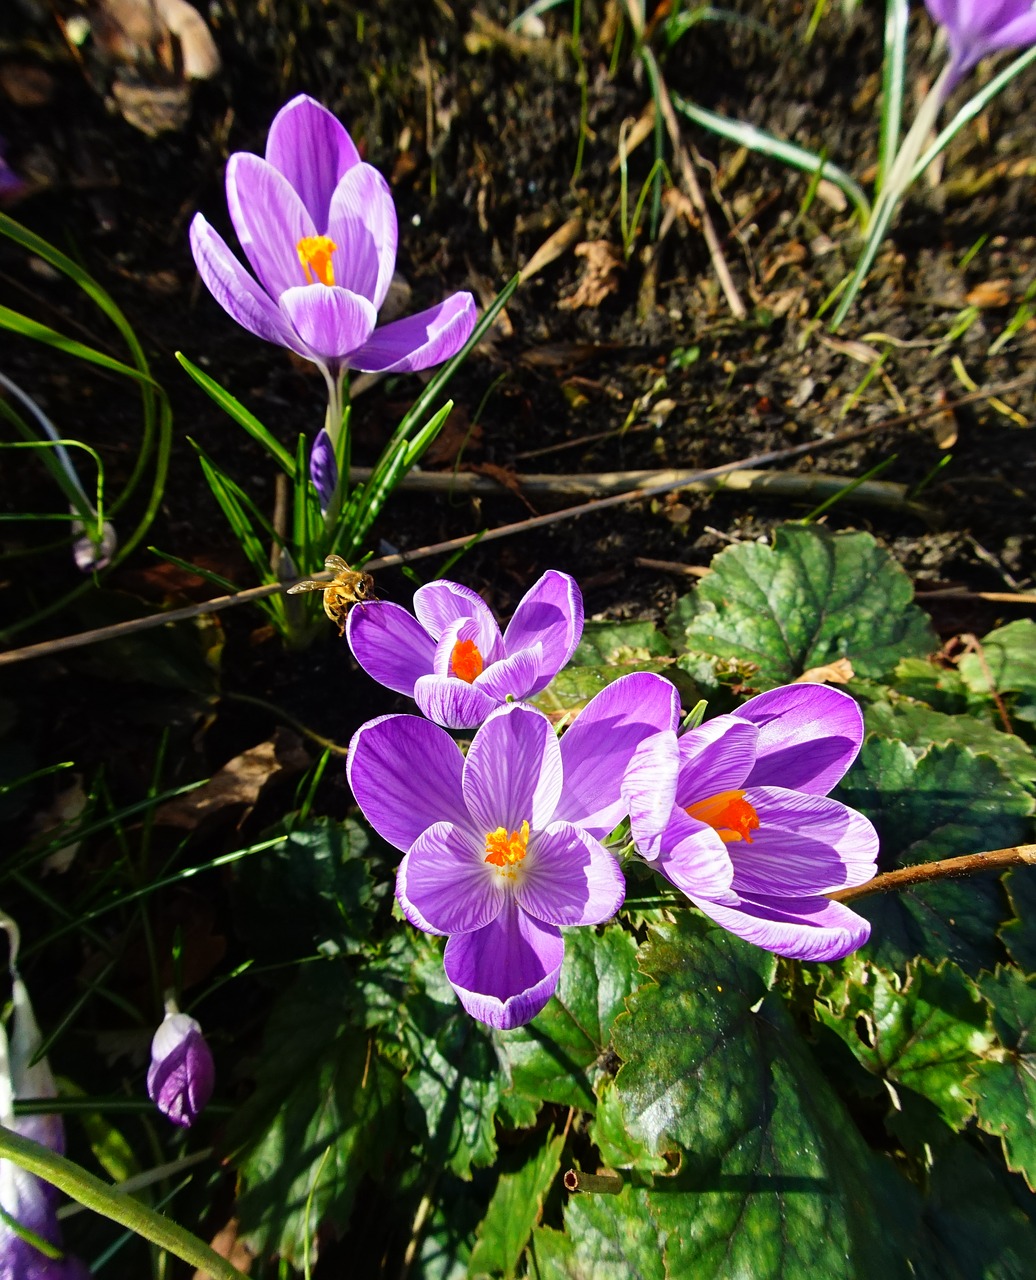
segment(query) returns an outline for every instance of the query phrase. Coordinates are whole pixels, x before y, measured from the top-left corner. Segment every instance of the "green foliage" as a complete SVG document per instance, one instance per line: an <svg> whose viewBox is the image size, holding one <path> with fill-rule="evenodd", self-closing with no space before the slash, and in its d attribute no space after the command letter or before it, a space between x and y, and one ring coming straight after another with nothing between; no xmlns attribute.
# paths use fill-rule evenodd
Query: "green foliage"
<svg viewBox="0 0 1036 1280"><path fill-rule="evenodd" d="M1036 1021L1036 975L1024 976L1013 970L998 969L994 974L983 976L980 989L990 1003L994 1025L1003 1047L997 1056L981 1064L977 1071L978 1121L981 1128L1001 1139L1008 1168L1024 1175L1030 1190L1036 1190Z"/></svg>
<svg viewBox="0 0 1036 1280"><path fill-rule="evenodd" d="M751 663L756 669L750 683L762 690L793 680L809 669L848 657L858 675L878 677L892 669L900 658L924 655L935 648L935 639L925 615L913 603L910 579L868 533L831 534L815 527L786 525L776 531L773 547L751 542L723 550L713 561L713 570L692 593L679 601L668 621L669 634L678 648L715 659Z"/></svg>
<svg viewBox="0 0 1036 1280"><path fill-rule="evenodd" d="M551 1139L534 1153L516 1173L501 1175L485 1216L479 1228L477 1241L470 1258L470 1274L475 1277L484 1274L514 1276L530 1235L542 1212L545 1197L558 1174L564 1142L563 1135Z"/></svg>
<svg viewBox="0 0 1036 1280"><path fill-rule="evenodd" d="M977 695L988 697L994 693L1012 695L1013 715L1029 723L1036 723L1036 622L1030 619L1020 619L990 633L982 639L980 652L965 654L959 665L960 675L970 690Z"/></svg>

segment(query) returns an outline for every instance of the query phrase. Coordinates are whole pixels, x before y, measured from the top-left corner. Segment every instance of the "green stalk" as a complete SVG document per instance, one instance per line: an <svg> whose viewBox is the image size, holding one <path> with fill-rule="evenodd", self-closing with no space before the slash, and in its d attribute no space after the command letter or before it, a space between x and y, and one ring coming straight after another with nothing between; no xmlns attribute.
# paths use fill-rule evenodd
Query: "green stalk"
<svg viewBox="0 0 1036 1280"><path fill-rule="evenodd" d="M213 1280L247 1280L246 1276L194 1235L167 1218L115 1189L73 1162L40 1144L15 1134L0 1124L0 1155L61 1190L82 1205L125 1227L189 1264Z"/></svg>

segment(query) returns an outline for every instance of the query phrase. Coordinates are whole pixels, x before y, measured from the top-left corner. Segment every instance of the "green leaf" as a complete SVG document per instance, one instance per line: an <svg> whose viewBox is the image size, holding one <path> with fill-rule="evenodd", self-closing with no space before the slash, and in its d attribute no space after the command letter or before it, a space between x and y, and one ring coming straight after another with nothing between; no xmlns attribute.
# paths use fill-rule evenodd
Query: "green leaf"
<svg viewBox="0 0 1036 1280"><path fill-rule="evenodd" d="M536 1150L518 1171L501 1175L484 1219L478 1230L477 1241L470 1257L469 1274L474 1277L484 1274L501 1274L509 1278L513 1277L530 1235L542 1214L544 1199L558 1174L565 1141L564 1136L558 1135Z"/></svg>
<svg viewBox="0 0 1036 1280"><path fill-rule="evenodd" d="M588 928L565 930L565 959L557 991L542 1013L526 1027L495 1034L500 1054L511 1078L511 1091L538 1104L545 1101L592 1111L595 1105L593 1083L606 1067L603 1057L610 1043L612 1024L635 985L636 943L619 925L609 925L599 934Z"/></svg>
<svg viewBox="0 0 1036 1280"><path fill-rule="evenodd" d="M917 701L923 702L938 711L952 715L964 713L968 708L968 690L956 668L941 667L927 658L904 658L897 663L888 681L900 693Z"/></svg>
<svg viewBox="0 0 1036 1280"><path fill-rule="evenodd" d="M959 664L960 675L973 693L987 697L993 693L1017 695L1013 708L1013 715L1027 722L1036 722L1036 623L1031 619L1020 619L989 633L981 640L981 653L970 653L963 656Z"/></svg>
<svg viewBox="0 0 1036 1280"><path fill-rule="evenodd" d="M399 1077L373 1049L362 1027L362 1010L351 1008L348 970L340 961L305 966L293 987L273 1006L257 1071L257 1090L232 1119L228 1141L239 1169L240 1191L237 1203L244 1233L257 1254L277 1254L300 1266L308 1239L313 1256L318 1227L326 1221L340 1231L347 1225L357 1187L366 1173L378 1174L394 1148L399 1096Z"/></svg>
<svg viewBox="0 0 1036 1280"><path fill-rule="evenodd" d="M625 665L637 670L636 664L655 658L672 656L672 648L668 640L651 621L612 622L591 620L585 623L581 640L571 660L572 665L593 667L612 665Z"/></svg>
<svg viewBox="0 0 1036 1280"><path fill-rule="evenodd" d="M598 1083L596 1111L592 1125L592 1138L600 1153L602 1165L611 1169L625 1169L634 1168L640 1171L664 1173L672 1170L672 1164L665 1156L655 1154L650 1143L632 1135L621 1097L612 1077L606 1077Z"/></svg>
<svg viewBox="0 0 1036 1280"><path fill-rule="evenodd" d="M1002 1053L980 1065L977 1074L978 1098L977 1111L979 1127L1002 1140L1007 1165L1012 1171L1022 1173L1030 1189L1036 1191L1036 974L1026 977L1011 969L998 968L995 974L985 975L980 984L982 993L990 1002L994 1026L1002 1044Z"/></svg>
<svg viewBox="0 0 1036 1280"><path fill-rule="evenodd" d="M656 930L642 950L641 966L651 979L629 1000L630 1012L615 1023L616 1048L625 1061L616 1080L634 1134L660 1149L680 1150L684 1164L679 1178L657 1181L646 1202L664 1245L667 1277L750 1277L754 1280L857 1280L861 1276L907 1277L915 1211L913 1195L888 1164L869 1151L778 1000L765 992L773 958L687 914L676 924Z"/></svg>
<svg viewBox="0 0 1036 1280"><path fill-rule="evenodd" d="M340 823L323 818L292 829L286 840L261 858L242 862L236 873L235 908L243 935L250 941L252 953L267 964L312 955L315 951L355 953L369 934L374 915L390 889L387 878L376 885L371 876L372 841L368 830L350 818Z"/></svg>
<svg viewBox="0 0 1036 1280"><path fill-rule="evenodd" d="M991 723L970 715L947 715L911 699L899 698L894 702L878 699L865 707L865 722L867 731L887 738L902 741L919 755L928 745L953 743L970 748L978 754L987 754L996 759L1005 773L1018 782L1029 785L1036 783L1036 755L1020 737L1004 732Z"/></svg>
<svg viewBox="0 0 1036 1280"><path fill-rule="evenodd" d="M179 352L174 356L189 375L223 411L235 421L273 457L289 477L294 477L296 468L293 456L267 429L260 421L223 387Z"/></svg>
<svg viewBox="0 0 1036 1280"><path fill-rule="evenodd" d="M958 968L948 961L936 968L924 961L908 967L904 975L883 972L857 954L845 962L835 982L825 982L817 1012L820 1019L845 1041L859 1061L873 1073L925 1096L934 1103L945 1121L955 1129L961 1129L974 1113L975 1096L968 1079L993 1040L987 1010L974 983Z"/></svg>
<svg viewBox="0 0 1036 1280"><path fill-rule="evenodd" d="M882 869L915 864L1022 843L1027 838L1034 799L1017 783L1008 778L992 758L959 746L931 746L918 756L904 743L868 737L854 766L836 791L836 796L872 819L880 836ZM970 973L992 968L1000 957L995 935L1008 910L1001 886L991 875L975 875L963 880L945 880L863 899L853 907L871 921L873 928L868 954L883 968L900 969L909 960L921 954L935 961L947 956Z"/></svg>
<svg viewBox="0 0 1036 1280"><path fill-rule="evenodd" d="M1036 972L1036 868L1020 867L1006 874L1003 882L1016 918L1007 922L1000 931L1000 936L1012 959L1028 974Z"/></svg>
<svg viewBox="0 0 1036 1280"><path fill-rule="evenodd" d="M407 1124L420 1140L423 1157L434 1166L444 1166L463 1179L470 1179L472 1165L487 1166L495 1160L497 1150L495 1119L503 1082L490 1032L461 1008L443 973L441 953L425 951L414 968L420 986L407 1000L407 1020L401 1032L411 1066L404 1078Z"/></svg>
<svg viewBox="0 0 1036 1280"><path fill-rule="evenodd" d="M529 1251L528 1275L539 1280L662 1280L675 1279L676 1273L668 1272L663 1261L662 1241L649 1211L647 1193L643 1189L626 1186L619 1195L574 1194L568 1201L564 1214L565 1233L544 1227L535 1231Z"/></svg>
<svg viewBox="0 0 1036 1280"><path fill-rule="evenodd" d="M669 634L681 649L719 659L753 663L759 668L751 683L763 690L792 680L809 669L846 656L861 676L878 676L890 670L901 657L927 654L937 643L926 617L912 602L912 584L902 569L868 533L831 534L821 528L786 525L776 531L772 548L753 542L725 549L712 562L713 572L689 595L680 600L668 621Z"/></svg>

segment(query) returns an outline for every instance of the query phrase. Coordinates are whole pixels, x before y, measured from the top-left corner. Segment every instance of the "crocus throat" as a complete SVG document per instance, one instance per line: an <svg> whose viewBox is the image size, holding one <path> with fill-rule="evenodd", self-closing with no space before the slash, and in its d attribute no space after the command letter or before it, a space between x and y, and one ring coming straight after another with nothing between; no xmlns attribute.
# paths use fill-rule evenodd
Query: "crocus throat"
<svg viewBox="0 0 1036 1280"><path fill-rule="evenodd" d="M328 236L319 235L300 239L297 244L297 253L308 283L320 283L327 286L333 286L335 282L332 255L338 247Z"/></svg>
<svg viewBox="0 0 1036 1280"><path fill-rule="evenodd" d="M484 664L482 656L474 641L469 639L458 641L453 648L450 660L450 671L456 677L467 683L471 684L483 672Z"/></svg>
<svg viewBox="0 0 1036 1280"><path fill-rule="evenodd" d="M712 827L725 843L744 841L752 842L750 832L761 825L755 808L745 799L745 791L730 790L722 792L688 806L686 810L688 815Z"/></svg>
<svg viewBox="0 0 1036 1280"><path fill-rule="evenodd" d="M503 826L486 835L485 842L486 853L485 862L498 868L503 875L513 879L517 866L525 859L530 831L529 823L526 819L520 829L509 833Z"/></svg>

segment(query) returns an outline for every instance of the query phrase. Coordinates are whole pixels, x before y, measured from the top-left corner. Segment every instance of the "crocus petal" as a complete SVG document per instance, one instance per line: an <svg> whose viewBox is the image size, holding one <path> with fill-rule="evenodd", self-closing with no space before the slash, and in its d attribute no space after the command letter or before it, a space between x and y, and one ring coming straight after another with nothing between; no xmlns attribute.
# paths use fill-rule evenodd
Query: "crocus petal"
<svg viewBox="0 0 1036 1280"><path fill-rule="evenodd" d="M503 908L507 894L506 882L493 867L486 864L484 847L479 848L470 831L448 823L437 823L419 836L402 861L397 873L396 894L404 913L411 923L424 930L444 934L472 932L492 922Z"/></svg>
<svg viewBox="0 0 1036 1280"><path fill-rule="evenodd" d="M457 745L443 729L417 716L389 715L366 723L352 736L347 761L347 773L354 797L370 824L389 843L405 852L428 827L441 820L471 827L461 788L463 757Z"/></svg>
<svg viewBox="0 0 1036 1280"><path fill-rule="evenodd" d="M418 588L414 596L414 610L418 620L437 642L452 623L471 617L482 619L481 623L491 631L498 628L492 613L480 595L470 588L447 580L439 580Z"/></svg>
<svg viewBox="0 0 1036 1280"><path fill-rule="evenodd" d="M433 668L438 675L456 675L453 665L454 650L457 644L463 641L473 642L480 653L484 668L505 657L505 652L497 623L487 608L452 620L439 635L436 646Z"/></svg>
<svg viewBox="0 0 1036 1280"><path fill-rule="evenodd" d="M644 739L637 747L623 777L621 791L624 806L630 817L631 832L641 855L649 861L659 855L658 840L669 822L675 800L679 761L679 746L676 734L668 729Z"/></svg>
<svg viewBox="0 0 1036 1280"><path fill-rule="evenodd" d="M737 718L750 721L759 728L756 763L747 780L748 785L773 785L825 796L843 776L858 753L864 733L862 712L854 699L842 691L818 684L799 683L776 688L749 700L734 713Z"/></svg>
<svg viewBox="0 0 1036 1280"><path fill-rule="evenodd" d="M724 714L681 736L679 743L680 766L677 787L677 803L684 807L723 791L740 789L751 772L756 753L758 730L750 723Z"/></svg>
<svg viewBox="0 0 1036 1280"><path fill-rule="evenodd" d="M494 922L475 932L451 936L443 954L445 972L462 1005L469 1014L497 1029L504 1030L523 1025L536 1016L547 1003L556 988L563 960L564 942L557 927L541 924L510 901Z"/></svg>
<svg viewBox="0 0 1036 1280"><path fill-rule="evenodd" d="M504 647L509 654L538 645L542 646L542 668L537 681L525 697L540 692L567 663L578 645L582 632L584 615L582 597L578 585L570 575L552 569L542 575L520 602L504 634Z"/></svg>
<svg viewBox="0 0 1036 1280"><path fill-rule="evenodd" d="M366 372L414 372L447 361L464 346L474 328L477 316L474 300L469 292L457 292L436 306L379 328L365 345L350 356L349 367Z"/></svg>
<svg viewBox="0 0 1036 1280"><path fill-rule="evenodd" d="M745 797L757 812L760 826L751 832L751 841L735 841L726 846L734 866L733 888L739 893L801 896L824 893L864 883L874 877L879 838L870 820L836 800L773 787L747 789Z"/></svg>
<svg viewBox="0 0 1036 1280"><path fill-rule="evenodd" d="M161 1113L180 1127L190 1127L209 1101L214 1087L215 1071L212 1055L196 1020L182 1013L167 1014L153 1038L151 1049L152 1060L147 1075L148 1094Z"/></svg>
<svg viewBox="0 0 1036 1280"><path fill-rule="evenodd" d="M785 957L808 961L832 961L843 957L866 943L870 935L870 923L842 904L822 897L789 898L785 899L758 896L752 899L743 897L737 907L701 899L694 899L696 906L725 929L759 946Z"/></svg>
<svg viewBox="0 0 1036 1280"><path fill-rule="evenodd" d="M346 129L332 113L308 95L299 95L286 104L274 118L269 131L265 154L266 161L280 172L299 195L319 234L326 231L332 196L343 175L360 162L360 157Z"/></svg>
<svg viewBox="0 0 1036 1280"><path fill-rule="evenodd" d="M679 701L674 685L654 673L639 672L624 676L598 693L580 713L561 739L561 750L564 763L564 790L553 819L571 822L599 838L609 833L626 813L621 793L622 781L638 747L644 739L666 729L675 730L679 713Z"/></svg>
<svg viewBox="0 0 1036 1280"><path fill-rule="evenodd" d="M219 234L210 226L200 213L191 222L190 239L193 255L201 278L217 302L239 324L257 337L287 347L308 358L310 354L298 338L276 304L238 261Z"/></svg>
<svg viewBox="0 0 1036 1280"><path fill-rule="evenodd" d="M474 687L501 703L509 698L517 700L529 697L533 691L543 666L542 651L538 644L489 665L474 681Z"/></svg>
<svg viewBox="0 0 1036 1280"><path fill-rule="evenodd" d="M346 174L336 188L331 202L327 234L337 247L333 259L336 282L369 299L378 311L381 307L391 282L396 260L398 234L396 214L390 190L384 177L370 165L358 164Z"/></svg>
<svg viewBox="0 0 1036 1280"><path fill-rule="evenodd" d="M394 691L412 697L416 681L431 669L435 645L425 630L407 610L391 602L373 601L349 612L347 627L348 642L357 661L377 682Z"/></svg>
<svg viewBox="0 0 1036 1280"><path fill-rule="evenodd" d="M421 712L435 723L451 729L469 729L479 727L500 704L497 700L476 687L456 678L437 675L423 675L414 684L413 696Z"/></svg>
<svg viewBox="0 0 1036 1280"><path fill-rule="evenodd" d="M307 280L298 253L299 240L316 235L313 221L295 190L279 171L259 157L247 152L238 152L231 156L227 166L226 183L229 211L239 240L248 260L260 281L275 299L288 288L306 284Z"/></svg>
<svg viewBox="0 0 1036 1280"><path fill-rule="evenodd" d="M520 907L539 920L553 925L587 925L599 923L613 916L621 905L625 895L625 880L616 860L599 842L568 823L556 823L537 833L535 840L519 870L514 896Z"/></svg>
<svg viewBox="0 0 1036 1280"><path fill-rule="evenodd" d="M998 50L1028 45L1036 42L1036 15L1030 8L1027 12L1014 18L989 34L988 45L989 50Z"/></svg>
<svg viewBox="0 0 1036 1280"><path fill-rule="evenodd" d="M330 362L342 359L365 340L376 324L376 313L372 304L365 298L339 287L316 284L289 288L280 295L279 304L302 343L317 357Z"/></svg>
<svg viewBox="0 0 1036 1280"><path fill-rule="evenodd" d="M535 832L545 827L551 820L561 791L562 779L561 751L553 728L543 713L519 703L499 708L491 714L475 736L465 759L463 777L464 798L473 823L487 834L503 826L508 832L520 829L526 820Z"/></svg>
<svg viewBox="0 0 1036 1280"><path fill-rule="evenodd" d="M715 830L675 807L670 822L658 843L658 857L651 865L691 898L700 896L718 900L733 898L729 892L733 877L733 868L727 847Z"/></svg>

